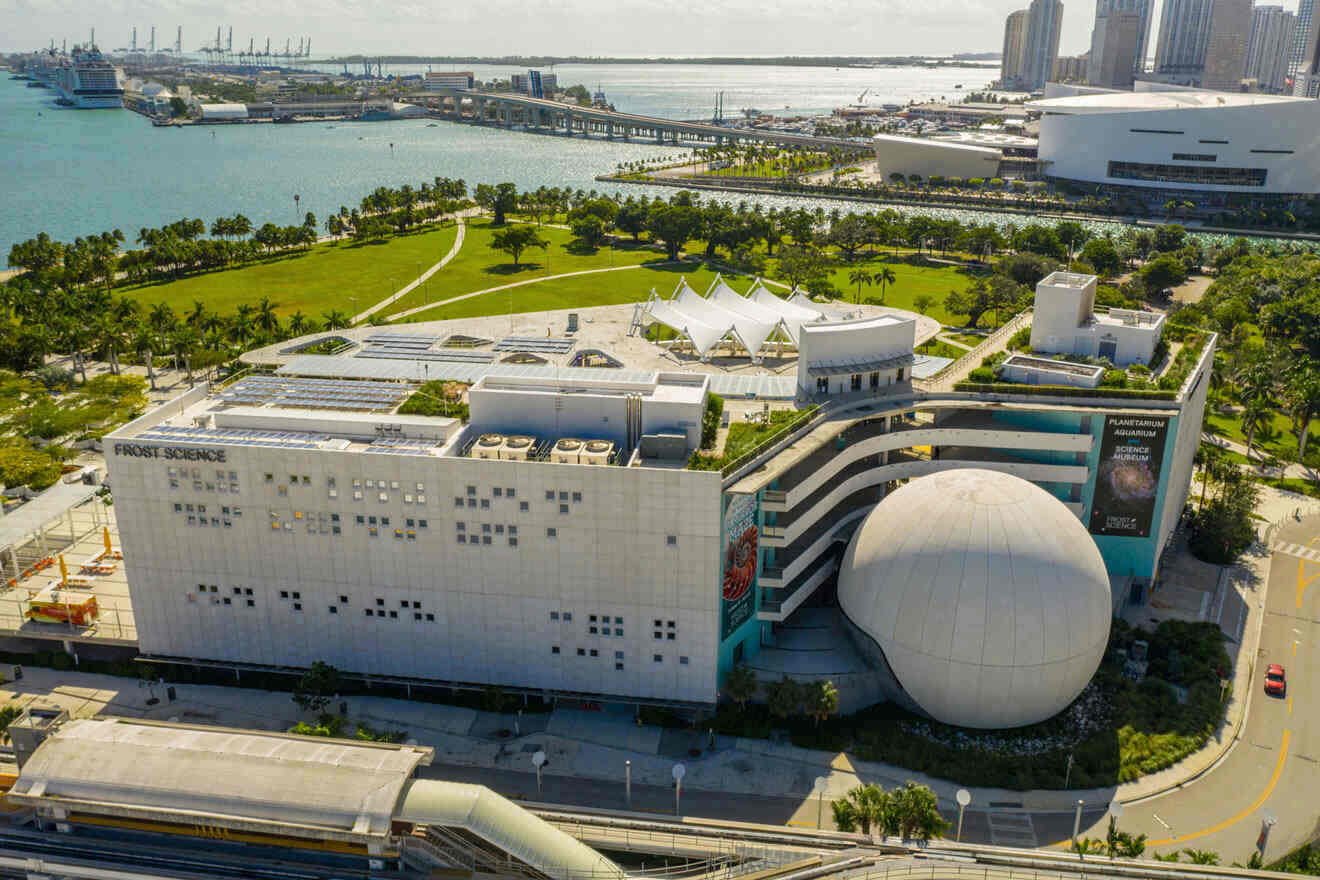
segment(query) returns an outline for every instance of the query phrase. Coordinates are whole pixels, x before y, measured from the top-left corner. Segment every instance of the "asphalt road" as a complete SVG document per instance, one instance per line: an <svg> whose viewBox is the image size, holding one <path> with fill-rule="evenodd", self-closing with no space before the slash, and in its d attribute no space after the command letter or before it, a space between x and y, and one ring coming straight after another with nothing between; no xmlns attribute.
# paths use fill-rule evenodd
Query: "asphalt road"
<svg viewBox="0 0 1320 880"><path fill-rule="evenodd" d="M1241 740L1218 766L1184 788L1125 808L1118 827L1130 832L1148 834L1148 851L1166 852L1189 848L1220 852L1223 863L1245 862L1259 842L1266 816L1272 813L1276 820L1266 839L1264 857L1267 862L1320 835L1320 604L1320 563L1298 556L1280 544L1320 550L1320 516L1285 524L1273 538L1275 550L1269 569L1265 616L1252 681L1253 693ZM1285 698L1267 696L1263 689L1264 667L1277 662L1286 668L1288 688ZM1085 835L1102 838L1108 822L1102 816Z"/></svg>
<svg viewBox="0 0 1320 880"><path fill-rule="evenodd" d="M1320 563L1294 554L1284 547L1274 553L1270 565L1265 618L1252 678L1253 694L1242 738L1218 766L1185 787L1126 807L1118 827L1148 836L1148 853L1189 849L1218 851L1224 864L1246 861L1257 846L1267 811L1277 819L1264 844L1267 862L1320 835L1320 649ZM513 769L502 770L435 764L422 775L484 784L518 800L615 809L627 809L623 783L545 775L538 795L535 774ZM758 796L686 789L680 802L684 815L814 828L819 806L815 798ZM1065 845L1072 832L1073 814L968 810L964 818L963 841L1022 846ZM1274 544L1315 548L1320 559L1320 516L1287 524L1273 538ZM674 815L676 795L672 787L632 786L633 810ZM1276 661L1287 667L1288 695L1280 700L1263 694L1263 667ZM1108 820L1103 806L1084 808L1081 835L1104 838ZM820 811L829 827L829 804ZM1224 624L1232 630L1237 611Z"/></svg>

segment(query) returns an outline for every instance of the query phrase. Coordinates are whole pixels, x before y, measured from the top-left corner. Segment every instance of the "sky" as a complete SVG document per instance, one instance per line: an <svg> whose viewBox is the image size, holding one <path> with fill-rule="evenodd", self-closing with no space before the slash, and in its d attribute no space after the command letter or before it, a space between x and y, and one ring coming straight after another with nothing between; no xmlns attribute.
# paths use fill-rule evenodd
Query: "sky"
<svg viewBox="0 0 1320 880"><path fill-rule="evenodd" d="M463 0L444 2L357 3L346 0L238 0L229 3L195 0L0 0L0 51L23 51L67 39L70 43L87 41L90 28L96 28L98 45L107 50L129 45L131 27L137 25L139 45L145 45L152 25L157 27L158 46L173 44L176 26L182 25L186 52L214 41L216 26L233 27L235 50L252 39L282 47L287 38L311 37L314 54L477 55L699 56L864 55L932 55L1001 50L1004 19L1011 10L1026 7L1028 0L831 0L826 4L785 0ZM1095 0L1066 0L1060 47L1061 55L1076 55L1089 47ZM1296 9L1296 0L1284 0L1285 8Z"/></svg>

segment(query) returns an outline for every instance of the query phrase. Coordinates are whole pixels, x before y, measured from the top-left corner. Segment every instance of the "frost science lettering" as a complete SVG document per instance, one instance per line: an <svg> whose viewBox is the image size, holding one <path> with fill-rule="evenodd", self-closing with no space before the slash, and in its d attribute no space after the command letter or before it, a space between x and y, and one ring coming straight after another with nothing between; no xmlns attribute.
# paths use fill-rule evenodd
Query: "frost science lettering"
<svg viewBox="0 0 1320 880"><path fill-rule="evenodd" d="M141 458L153 458L157 459L224 463L226 459L226 450L216 449L181 447L153 446L131 443L114 443L114 455Z"/></svg>

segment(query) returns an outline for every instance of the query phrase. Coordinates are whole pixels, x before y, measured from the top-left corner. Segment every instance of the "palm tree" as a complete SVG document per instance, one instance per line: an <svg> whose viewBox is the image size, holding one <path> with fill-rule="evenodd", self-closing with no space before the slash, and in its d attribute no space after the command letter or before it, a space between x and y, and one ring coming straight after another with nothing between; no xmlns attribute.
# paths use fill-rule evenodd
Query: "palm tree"
<svg viewBox="0 0 1320 880"><path fill-rule="evenodd" d="M294 337L302 335L306 330L307 320L300 310L290 316L287 327L290 333Z"/></svg>
<svg viewBox="0 0 1320 880"><path fill-rule="evenodd" d="M861 289L864 285L868 287L873 284L875 280L874 276L863 268L858 268L851 271L848 277L850 284L856 285L855 303L861 303Z"/></svg>
<svg viewBox="0 0 1320 880"><path fill-rule="evenodd" d="M261 330L269 336L273 336L278 331L279 323L275 310L279 306L264 296L256 306L255 323Z"/></svg>
<svg viewBox="0 0 1320 880"><path fill-rule="evenodd" d="M878 269L873 276L873 281L881 286L881 303L884 304L885 295L887 286L895 284L897 279L893 270L889 266L885 266Z"/></svg>
<svg viewBox="0 0 1320 880"><path fill-rule="evenodd" d="M1220 857L1218 853L1210 850L1184 849L1182 852L1188 856L1191 864L1217 866L1220 861Z"/></svg>
<svg viewBox="0 0 1320 880"><path fill-rule="evenodd" d="M820 722L837 713L839 706L839 696L837 690L830 680L821 680L810 683L804 690L804 699L806 712L814 719L817 726Z"/></svg>
<svg viewBox="0 0 1320 880"><path fill-rule="evenodd" d="M869 835L873 827L884 829L892 804L889 794L878 784L868 783L851 788L843 799L832 801L831 805L836 827L840 831L853 831L860 827L862 833Z"/></svg>
<svg viewBox="0 0 1320 880"><path fill-rule="evenodd" d="M1247 456L1250 457L1257 430L1270 418L1276 379L1274 368L1266 359L1261 358L1248 363L1238 374L1236 378L1239 386L1240 396L1244 403L1242 422L1243 429L1246 436Z"/></svg>
<svg viewBox="0 0 1320 880"><path fill-rule="evenodd" d="M349 317L339 310L332 310L322 314L322 318L325 323L327 330L343 329L349 327Z"/></svg>

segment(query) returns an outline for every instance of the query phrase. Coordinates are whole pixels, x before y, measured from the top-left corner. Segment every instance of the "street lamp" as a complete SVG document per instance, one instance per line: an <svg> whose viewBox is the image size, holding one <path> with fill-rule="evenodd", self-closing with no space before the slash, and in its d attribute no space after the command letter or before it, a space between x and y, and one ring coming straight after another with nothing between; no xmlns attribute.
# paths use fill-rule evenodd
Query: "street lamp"
<svg viewBox="0 0 1320 880"><path fill-rule="evenodd" d="M1078 845L1078 839L1083 805L1085 801L1078 799L1076 804L1073 831L1072 834L1072 839L1074 850L1078 852L1080 858L1084 859L1084 855L1082 854Z"/></svg>
<svg viewBox="0 0 1320 880"><path fill-rule="evenodd" d="M971 794L967 789L963 788L957 791L955 798L959 806L959 811L956 837L955 842L960 842L963 823L964 811L971 801Z"/></svg>
<svg viewBox="0 0 1320 880"><path fill-rule="evenodd" d="M675 816L681 815L681 784L686 772L685 765L680 762L674 764L671 772L675 783Z"/></svg>
<svg viewBox="0 0 1320 880"><path fill-rule="evenodd" d="M823 776L815 777L813 788L818 797L818 802L817 825L818 830L822 828L823 798L825 792L828 784L827 778Z"/></svg>
<svg viewBox="0 0 1320 880"><path fill-rule="evenodd" d="M631 796L631 760L625 760L625 794L626 804L630 810L632 805Z"/></svg>
<svg viewBox="0 0 1320 880"><path fill-rule="evenodd" d="M547 760L547 756L543 750L538 750L532 756L531 760L535 767L537 777L538 797L542 794L542 769Z"/></svg>

